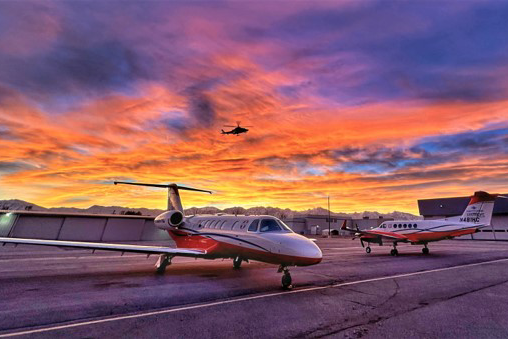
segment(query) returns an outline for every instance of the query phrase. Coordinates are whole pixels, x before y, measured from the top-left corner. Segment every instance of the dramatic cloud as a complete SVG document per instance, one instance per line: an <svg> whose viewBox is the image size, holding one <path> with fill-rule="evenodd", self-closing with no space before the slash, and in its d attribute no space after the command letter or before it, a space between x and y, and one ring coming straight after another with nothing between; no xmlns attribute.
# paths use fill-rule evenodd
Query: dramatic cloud
<svg viewBox="0 0 508 339"><path fill-rule="evenodd" d="M135 180L153 182L175 182L215 190L215 196L183 193L186 206L212 204L220 207L266 205L302 209L323 205L325 195L332 195L332 209L339 211L404 209L415 213L417 198L469 194L475 190L507 192L508 153L508 5L502 2L469 1L440 3L438 12L434 3L402 1L293 2L290 7L284 2L184 1L138 3L121 1L1 1L0 6L0 184L0 199L19 198L46 206L105 204L116 204L164 208L165 192L110 185L113 180ZM219 130L238 121L253 128L242 136L221 135Z"/></svg>

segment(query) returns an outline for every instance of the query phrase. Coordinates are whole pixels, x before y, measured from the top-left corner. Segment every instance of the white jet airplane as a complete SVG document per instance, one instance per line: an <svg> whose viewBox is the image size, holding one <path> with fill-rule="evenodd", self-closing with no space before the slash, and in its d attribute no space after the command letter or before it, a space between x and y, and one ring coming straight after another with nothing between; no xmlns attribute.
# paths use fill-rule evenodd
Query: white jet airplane
<svg viewBox="0 0 508 339"><path fill-rule="evenodd" d="M347 228L345 222L340 229L355 233L355 238L359 238L362 246L365 247L366 253L371 253L370 243L376 243L380 245L389 244L394 247L391 251L392 256L398 256L397 243L410 243L414 245L425 245L422 250L423 254L429 254L428 243L456 237L469 234L476 233L479 229L490 225L491 221L494 204L496 197L507 198L496 194L489 194L483 191L479 191L474 193L468 205L462 215L448 218L432 220L405 220L387 221L372 229L364 231L357 229ZM367 242L367 247L363 244Z"/></svg>
<svg viewBox="0 0 508 339"><path fill-rule="evenodd" d="M234 268L240 268L242 261L254 260L279 265L278 273L282 272L282 287L287 289L292 287L292 280L289 270L289 266L305 266L317 264L322 261L322 253L318 246L311 240L295 233L279 219L272 216L244 216L220 215L184 216L179 190L186 190L211 193L211 191L203 190L171 184L153 184L126 182L115 182L115 184L124 184L163 188L168 188L168 210L155 218L154 222L156 227L167 231L176 244L176 248L152 246L53 240L10 238L0 238L0 243L25 244L80 248L86 249L155 254L160 256L156 265L158 273L163 273L174 256L192 257L208 259L227 258L232 258Z"/></svg>

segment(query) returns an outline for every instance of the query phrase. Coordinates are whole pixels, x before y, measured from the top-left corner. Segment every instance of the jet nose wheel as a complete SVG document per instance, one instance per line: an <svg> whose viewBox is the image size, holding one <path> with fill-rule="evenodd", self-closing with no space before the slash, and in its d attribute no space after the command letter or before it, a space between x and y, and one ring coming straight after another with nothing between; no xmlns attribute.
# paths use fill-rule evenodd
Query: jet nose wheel
<svg viewBox="0 0 508 339"><path fill-rule="evenodd" d="M392 256L398 256L398 250L396 249L392 249L390 253Z"/></svg>
<svg viewBox="0 0 508 339"><path fill-rule="evenodd" d="M279 268L278 272L283 272L283 275L281 280L282 288L286 290L292 289L292 279L288 268L281 265Z"/></svg>
<svg viewBox="0 0 508 339"><path fill-rule="evenodd" d="M422 252L424 255L428 255L429 253L429 249L426 247L425 246L422 250Z"/></svg>
<svg viewBox="0 0 508 339"><path fill-rule="evenodd" d="M368 245L365 249L365 250L367 254L371 253L371 249Z"/></svg>
<svg viewBox="0 0 508 339"><path fill-rule="evenodd" d="M283 274L281 281L283 289L285 289L287 290L292 288L292 280L291 276L289 272Z"/></svg>

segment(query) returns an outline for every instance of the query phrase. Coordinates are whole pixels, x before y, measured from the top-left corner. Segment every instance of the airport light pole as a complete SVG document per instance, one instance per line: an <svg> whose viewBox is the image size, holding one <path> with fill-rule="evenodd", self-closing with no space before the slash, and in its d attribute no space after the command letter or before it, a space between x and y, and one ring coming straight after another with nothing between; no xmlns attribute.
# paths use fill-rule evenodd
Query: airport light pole
<svg viewBox="0 0 508 339"><path fill-rule="evenodd" d="M329 238L331 238L331 220L330 203L330 197L328 194L328 209L329 213L328 217L329 216L328 220L329 230Z"/></svg>

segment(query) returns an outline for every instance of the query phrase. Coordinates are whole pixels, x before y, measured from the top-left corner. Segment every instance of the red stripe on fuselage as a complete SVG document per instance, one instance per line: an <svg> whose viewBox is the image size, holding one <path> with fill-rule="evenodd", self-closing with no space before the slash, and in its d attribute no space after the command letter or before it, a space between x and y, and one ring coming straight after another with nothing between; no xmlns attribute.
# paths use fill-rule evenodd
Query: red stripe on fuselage
<svg viewBox="0 0 508 339"><path fill-rule="evenodd" d="M238 256L245 259L254 260L274 264L288 266L307 266L317 264L321 262L322 258L312 258L286 255L272 252L259 250L231 244L219 241L206 236L196 235L190 236L188 232L177 230L168 230L169 234L179 248L195 249L206 250L206 255L201 256L208 259L225 258L234 258Z"/></svg>
<svg viewBox="0 0 508 339"><path fill-rule="evenodd" d="M391 232L375 231L371 231L366 235L377 235L381 236L385 235L391 237L395 237L401 241L407 240L407 241L416 243L421 242L435 241L445 239L447 238L460 236L475 233L477 230L477 228L471 228L467 229L446 231L437 231L419 232L403 234L399 234ZM365 240L372 239L372 236L368 236L366 237L362 236L361 238ZM395 238L393 241L397 241Z"/></svg>

